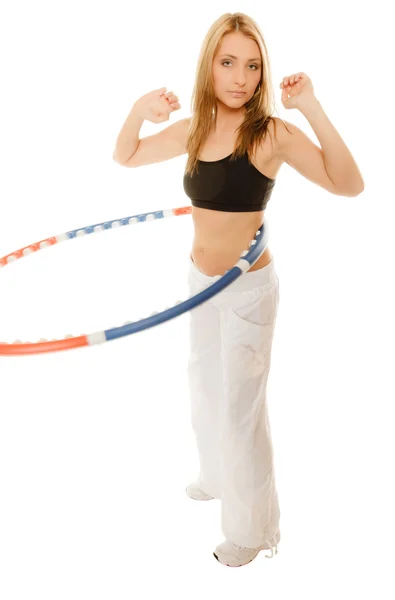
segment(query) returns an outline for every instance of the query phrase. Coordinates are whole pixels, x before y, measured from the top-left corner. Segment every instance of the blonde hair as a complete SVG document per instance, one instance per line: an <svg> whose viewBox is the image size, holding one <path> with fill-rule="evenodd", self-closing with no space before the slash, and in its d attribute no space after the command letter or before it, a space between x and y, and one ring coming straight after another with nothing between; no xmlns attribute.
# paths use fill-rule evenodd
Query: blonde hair
<svg viewBox="0 0 395 600"><path fill-rule="evenodd" d="M261 79L252 98L245 105L245 117L239 128L234 151L231 156L230 161L247 152L249 159L256 151L261 141L266 138L269 124L272 120L276 132L276 122L272 116L275 111L275 100L271 77L269 58L265 42L257 24L252 18L240 12L235 13L225 13L212 24L203 41L198 61L191 103L191 111L192 115L190 123L187 144L188 157L185 172L192 175L198 164L199 150L207 138L211 128L213 116L216 116L217 106L213 83L212 70L213 61L222 38L227 34L234 31L239 31L257 43L260 51L262 62Z"/></svg>

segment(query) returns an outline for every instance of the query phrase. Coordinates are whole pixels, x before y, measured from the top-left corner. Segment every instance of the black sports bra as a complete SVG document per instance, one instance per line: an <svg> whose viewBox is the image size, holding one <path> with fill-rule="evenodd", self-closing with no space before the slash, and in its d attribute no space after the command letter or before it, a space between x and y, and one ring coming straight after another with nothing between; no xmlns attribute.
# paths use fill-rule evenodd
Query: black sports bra
<svg viewBox="0 0 395 600"><path fill-rule="evenodd" d="M231 155L216 161L198 161L199 172L194 172L192 176L184 173L183 186L185 192L192 202L192 206L220 211L239 212L264 211L270 198L276 180L263 175L254 165L249 164L247 153L231 161L229 160Z"/></svg>

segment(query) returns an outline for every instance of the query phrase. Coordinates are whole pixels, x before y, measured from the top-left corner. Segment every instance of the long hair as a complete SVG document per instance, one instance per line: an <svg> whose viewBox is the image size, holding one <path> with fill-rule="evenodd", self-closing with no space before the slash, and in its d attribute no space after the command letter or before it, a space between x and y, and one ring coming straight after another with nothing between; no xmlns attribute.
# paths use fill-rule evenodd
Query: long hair
<svg viewBox="0 0 395 600"><path fill-rule="evenodd" d="M207 138L211 128L213 117L216 118L217 110L217 105L213 82L212 69L213 60L216 55L218 47L223 37L230 32L238 31L257 42L260 51L262 62L261 78L253 96L245 105L245 117L239 128L234 151L231 156L230 161L247 152L249 161L255 153L259 145L267 136L269 124L272 120L276 132L276 123L272 115L275 110L275 100L271 77L269 58L265 42L262 34L256 22L244 13L225 13L212 24L203 41L198 60L196 74L191 103L191 111L192 115L189 128L187 143L188 158L185 173L192 175L198 165L199 150Z"/></svg>

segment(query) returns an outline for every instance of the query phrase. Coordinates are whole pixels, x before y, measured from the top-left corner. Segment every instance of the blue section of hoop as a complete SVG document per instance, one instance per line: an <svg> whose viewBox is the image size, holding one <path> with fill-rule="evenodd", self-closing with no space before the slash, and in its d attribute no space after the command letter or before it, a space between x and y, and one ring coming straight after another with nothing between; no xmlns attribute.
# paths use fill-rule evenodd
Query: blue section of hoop
<svg viewBox="0 0 395 600"><path fill-rule="evenodd" d="M154 220L165 217L163 210L153 212L136 215L95 224L69 231L66 235L67 235L70 240L77 237L78 232L83 231L88 234L95 233L94 229L101 226L105 230L112 229L114 223L119 222L121 226L126 226L130 224L129 222L132 218L137 220L139 222L145 222L148 216L153 216Z"/></svg>
<svg viewBox="0 0 395 600"><path fill-rule="evenodd" d="M235 280L245 272L240 267L235 265L224 275L217 281L201 292L173 307L159 313L133 323L110 329L104 331L106 342L112 340L141 331L160 324L178 316L194 308L208 300L228 286ZM242 259L247 262L252 266L259 258L265 250L268 242L268 236L263 223L255 236L256 242Z"/></svg>

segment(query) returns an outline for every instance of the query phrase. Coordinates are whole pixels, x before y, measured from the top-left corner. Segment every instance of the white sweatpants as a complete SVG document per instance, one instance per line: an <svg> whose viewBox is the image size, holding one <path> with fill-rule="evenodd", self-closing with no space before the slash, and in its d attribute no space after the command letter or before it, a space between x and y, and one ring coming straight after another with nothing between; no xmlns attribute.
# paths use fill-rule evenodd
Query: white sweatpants
<svg viewBox="0 0 395 600"><path fill-rule="evenodd" d="M261 269L245 273L217 295L190 311L190 335L191 349L188 367L192 427L195 434L200 463L199 486L206 493L221 500L221 526L226 539L241 546L254 548L265 545L269 548L280 541L279 521L280 515L273 463L273 452L267 407L266 390L271 358L271 350L279 299L279 283L272 258L271 262ZM190 256L189 287L192 296L213 283L214 278L200 272Z"/></svg>

